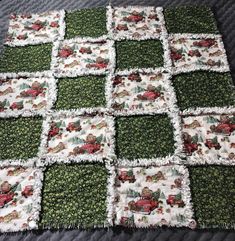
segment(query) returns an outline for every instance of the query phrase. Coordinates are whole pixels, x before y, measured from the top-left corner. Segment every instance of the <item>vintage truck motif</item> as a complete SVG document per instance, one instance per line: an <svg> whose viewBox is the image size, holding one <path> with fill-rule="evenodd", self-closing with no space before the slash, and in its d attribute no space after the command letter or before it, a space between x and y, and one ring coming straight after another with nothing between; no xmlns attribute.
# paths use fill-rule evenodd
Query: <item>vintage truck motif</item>
<svg viewBox="0 0 235 241"><path fill-rule="evenodd" d="M155 200L151 199L141 199L137 201L130 201L128 204L129 208L132 212L136 212L146 214L148 215L155 209L159 206L159 202Z"/></svg>
<svg viewBox="0 0 235 241"><path fill-rule="evenodd" d="M182 199L181 197L182 196L178 194L176 195L169 195L166 201L168 205L170 205L172 207L176 205L178 205L178 207L184 207L185 205L185 204Z"/></svg>
<svg viewBox="0 0 235 241"><path fill-rule="evenodd" d="M13 192L10 193L0 194L0 208L5 207L3 206L13 200L14 194Z"/></svg>
<svg viewBox="0 0 235 241"><path fill-rule="evenodd" d="M135 176L132 171L121 171L118 177L118 178L123 184L125 181L129 181L129 183L131 183L135 182L136 178L135 180Z"/></svg>

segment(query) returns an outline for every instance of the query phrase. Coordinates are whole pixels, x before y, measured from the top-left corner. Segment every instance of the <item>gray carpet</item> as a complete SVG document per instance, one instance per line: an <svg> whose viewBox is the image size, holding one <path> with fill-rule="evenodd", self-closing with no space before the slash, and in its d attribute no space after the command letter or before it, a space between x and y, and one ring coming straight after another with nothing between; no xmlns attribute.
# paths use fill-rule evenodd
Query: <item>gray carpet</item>
<svg viewBox="0 0 235 241"><path fill-rule="evenodd" d="M82 241L104 241L108 240L117 241L151 241L155 240L160 241L235 241L235 231L213 230L200 230L194 231L186 229L165 229L149 230L145 229L141 230L133 229L114 228L110 229L82 230L66 230L52 231L50 230L11 234L4 234L0 236L0 241L6 240L11 241L21 240L28 241L35 240L40 241L44 240L61 241L77 240ZM112 5L148 5L163 6L196 5L207 5L211 7L215 14L221 34L222 32L234 82L235 83L235 0L161 0L157 1L151 0L112 0ZM2 48L2 43L8 27L8 18L9 14L14 12L19 13L34 13L57 9L65 9L70 10L82 8L101 6L108 5L109 1L105 0L36 0L0 0L0 51Z"/></svg>

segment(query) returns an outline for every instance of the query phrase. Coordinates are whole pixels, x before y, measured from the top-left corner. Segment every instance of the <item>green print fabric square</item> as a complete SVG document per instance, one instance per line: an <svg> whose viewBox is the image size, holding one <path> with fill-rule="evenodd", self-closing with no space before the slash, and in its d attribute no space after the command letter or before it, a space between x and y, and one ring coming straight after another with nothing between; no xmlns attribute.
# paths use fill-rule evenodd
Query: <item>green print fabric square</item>
<svg viewBox="0 0 235 241"><path fill-rule="evenodd" d="M55 165L48 167L44 174L44 186L42 194L42 204L41 219L39 225L47 227L48 226L56 228L61 227L76 227L80 226L85 227L92 227L96 225L102 225L106 224L107 215L106 208L106 200L108 171L103 164L93 163L92 164L86 163L76 164L64 165L66 164Z"/></svg>
<svg viewBox="0 0 235 241"><path fill-rule="evenodd" d="M66 33L65 38L72 39L70 38L79 37L98 37L107 34L106 23L106 9L104 8L94 8L92 9L84 9L72 12L70 12L66 13L65 24L66 22Z"/></svg>
<svg viewBox="0 0 235 241"><path fill-rule="evenodd" d="M235 169L234 167L218 166L203 166L199 167L189 167L190 175L190 179L192 195L192 200L195 212L195 217L199 227L207 226L206 227L234 228L235 222L235 206L234 208L235 192L234 186L235 180L235 174L234 176Z"/></svg>
<svg viewBox="0 0 235 241"><path fill-rule="evenodd" d="M117 69L124 70L122 69L139 68L147 68L162 67L164 62L163 57L164 54L162 44L159 40L145 40L139 41L129 40L127 41L117 41L116 44L116 56L117 60L116 61Z"/></svg>
<svg viewBox="0 0 235 241"><path fill-rule="evenodd" d="M118 158L131 160L141 158L147 158L164 157L168 155L173 154L174 150L174 144L173 127L171 123L170 119L167 115L163 115L149 116L140 116L118 117L116 120L116 151Z"/></svg>
<svg viewBox="0 0 235 241"><path fill-rule="evenodd" d="M180 74L174 76L172 81L174 86L177 98L178 105L182 111L188 108L205 107L223 107L235 105L235 93L230 73L221 73L205 71L197 71L193 72Z"/></svg>
<svg viewBox="0 0 235 241"><path fill-rule="evenodd" d="M42 128L42 118L36 117L30 118L22 117L17 118L0 119L0 160L13 159L26 159L36 157L40 143L40 139Z"/></svg>
<svg viewBox="0 0 235 241"><path fill-rule="evenodd" d="M58 94L57 101L55 105L55 109L74 109L85 108L100 107L104 107L106 103L105 94L105 90L106 76L81 76L83 77L69 78L63 78L58 80Z"/></svg>
<svg viewBox="0 0 235 241"><path fill-rule="evenodd" d="M217 26L214 18L213 13L210 8L206 7L192 6L181 6L183 7L167 8L164 11L164 13L166 24L167 29L169 33L199 33L197 34L204 33L213 33L217 34L218 32Z"/></svg>
<svg viewBox="0 0 235 241"><path fill-rule="evenodd" d="M3 51L2 55L0 58L0 73L11 72L30 72L45 71L50 69L51 57L52 45L50 44L42 44L40 45L31 45L19 47L5 47Z"/></svg>

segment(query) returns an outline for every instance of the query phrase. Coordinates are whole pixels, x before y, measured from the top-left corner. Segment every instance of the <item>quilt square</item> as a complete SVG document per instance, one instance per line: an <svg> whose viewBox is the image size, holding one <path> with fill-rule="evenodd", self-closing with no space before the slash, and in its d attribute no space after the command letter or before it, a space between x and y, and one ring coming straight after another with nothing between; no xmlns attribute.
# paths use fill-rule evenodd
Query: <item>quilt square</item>
<svg viewBox="0 0 235 241"><path fill-rule="evenodd" d="M116 41L116 65L117 69L121 70L135 68L149 68L162 67L164 63L164 54L162 44L160 40L143 40L139 41L135 40L126 40L124 41Z"/></svg>
<svg viewBox="0 0 235 241"><path fill-rule="evenodd" d="M19 15L13 14L10 16L9 27L7 36L5 44L12 46L21 46L31 44L36 44L41 43L52 42L58 39L63 38L64 32L64 10L59 11L53 11L45 13L35 14L27 14Z"/></svg>
<svg viewBox="0 0 235 241"><path fill-rule="evenodd" d="M218 33L217 25L216 24L213 13L209 7L203 6L181 6L179 7L166 8L164 11L164 15L166 23L166 26L169 33L199 33L197 34L204 33Z"/></svg>
<svg viewBox="0 0 235 241"><path fill-rule="evenodd" d="M13 73L24 72L34 72L50 70L51 58L52 45L50 44L43 44L41 45L32 45L16 47L12 47L6 46L3 51L2 55L0 58L0 73L13 72Z"/></svg>
<svg viewBox="0 0 235 241"><path fill-rule="evenodd" d="M164 157L173 154L175 149L174 133L174 129L172 125L171 120L166 114L152 116L150 115L138 116L134 116L116 117L116 153L118 158L123 159L128 159L133 161L136 159L147 158L145 159L160 157Z"/></svg>
<svg viewBox="0 0 235 241"><path fill-rule="evenodd" d="M116 197L115 210L116 219L115 217L115 224L132 227L154 227L166 225L167 226L188 226L195 229L196 224L192 217L193 213L190 201L190 195L188 173L187 169L182 166L174 165L176 166L166 166L156 167L152 166L148 167L136 167L132 168L124 167L118 167L115 186Z"/></svg>
<svg viewBox="0 0 235 241"><path fill-rule="evenodd" d="M45 227L56 228L61 227L65 228L74 227L86 227L103 226L107 224L107 205L106 201L107 193L107 184L108 172L104 165L96 163L89 164L82 163L84 164L59 165L55 165L48 167L44 174L44 185L42 197L42 208L39 226Z"/></svg>
<svg viewBox="0 0 235 241"><path fill-rule="evenodd" d="M65 37L69 39L77 37L91 37L96 38L101 36L107 34L106 21L106 8L104 8L100 7L100 8L87 9L83 9L66 13L65 24L66 22L66 30Z"/></svg>
<svg viewBox="0 0 235 241"><path fill-rule="evenodd" d="M52 78L38 77L33 78L16 76L13 78L4 78L0 79L0 110L3 114L12 112L12 114L19 113L25 113L25 111L33 112L38 111L44 111L52 106L52 101L51 94L48 92L53 91L53 87L56 81Z"/></svg>
<svg viewBox="0 0 235 241"><path fill-rule="evenodd" d="M172 95L173 91L169 81L169 73L159 70L147 73L139 71L133 72L129 72L117 74L112 79L112 83L113 87L112 92L112 107L117 113L120 112L129 114L132 113L155 113L159 111L163 111L174 105L174 100Z"/></svg>
<svg viewBox="0 0 235 241"><path fill-rule="evenodd" d="M5 160L12 159L16 160L17 159L22 159L26 161L26 159L32 158L37 156L38 148L40 143L40 139L42 128L42 117L20 117L18 118L0 119L0 159L2 163Z"/></svg>
<svg viewBox="0 0 235 241"><path fill-rule="evenodd" d="M224 114L220 115L211 115L193 116L183 117L183 135L185 151L187 155L187 162L195 164L206 163L215 163L230 164L235 163L235 115L229 115Z"/></svg>
<svg viewBox="0 0 235 241"><path fill-rule="evenodd" d="M37 222L39 217L40 203L40 195L41 189L42 171L38 169L29 167L11 167L0 168L0 222L0 228L1 232L11 232L20 231L37 228Z"/></svg>
<svg viewBox="0 0 235 241"><path fill-rule="evenodd" d="M47 144L46 149L46 156L51 157L57 157L58 161L62 158L64 161L67 158L71 158L75 160L80 158L101 159L107 157L111 157L113 154L113 134L113 121L112 117L106 116L90 116L86 115L82 116L71 115L69 112L67 116L62 115L52 118L49 124L50 128L48 134Z"/></svg>
<svg viewBox="0 0 235 241"><path fill-rule="evenodd" d="M113 66L113 42L109 40L106 40L98 42L87 42L80 40L73 39L67 40L59 43L58 49L57 53L53 57L53 69L59 77L74 77L78 75L100 74L104 74L108 72Z"/></svg>
<svg viewBox="0 0 235 241"><path fill-rule="evenodd" d="M175 90L178 105L182 111L192 108L203 107L220 107L235 106L235 93L233 85L233 81L230 73L221 73L205 71L194 71L196 72L183 73L173 76L172 83Z"/></svg>
<svg viewBox="0 0 235 241"><path fill-rule="evenodd" d="M179 34L177 35L171 35L169 39L170 50L171 52L171 57L173 66L177 72L192 71L198 69L205 69L224 70L228 70L228 64L226 55L221 36L219 35L205 35L201 34L195 35L186 35Z"/></svg>
<svg viewBox="0 0 235 241"><path fill-rule="evenodd" d="M234 167L218 166L199 166L195 167L189 167L190 179L190 185L192 193L193 209L194 207L195 217L199 228L214 228L233 229L235 224L235 210L234 206L235 194L234 189L235 177L234 173L235 169Z"/></svg>
<svg viewBox="0 0 235 241"><path fill-rule="evenodd" d="M112 17L111 30L115 39L140 39L155 38L159 38L161 34L164 29L164 22L163 17L162 8L149 7L131 6L125 7L115 7L109 10Z"/></svg>
<svg viewBox="0 0 235 241"><path fill-rule="evenodd" d="M58 95L57 100L55 106L56 109L72 109L89 108L104 107L106 104L105 90L106 82L106 76L95 76L89 75L91 76L84 76L72 78L65 78L59 79L58 84Z"/></svg>

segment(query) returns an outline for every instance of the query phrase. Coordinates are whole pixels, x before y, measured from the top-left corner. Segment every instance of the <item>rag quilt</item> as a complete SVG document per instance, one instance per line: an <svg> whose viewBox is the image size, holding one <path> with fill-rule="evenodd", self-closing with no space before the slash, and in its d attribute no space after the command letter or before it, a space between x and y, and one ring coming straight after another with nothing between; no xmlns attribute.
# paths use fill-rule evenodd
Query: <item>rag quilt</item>
<svg viewBox="0 0 235 241"><path fill-rule="evenodd" d="M142 228L156 228L160 226L200 228L213 228L230 229L235 227L235 91L222 38L218 30L212 11L206 7L185 7L167 8L144 6L109 7L104 8L84 9L72 11L61 10L35 14L24 13L11 15L3 53L0 58L0 232L7 232L51 228L88 228L118 226Z"/></svg>

